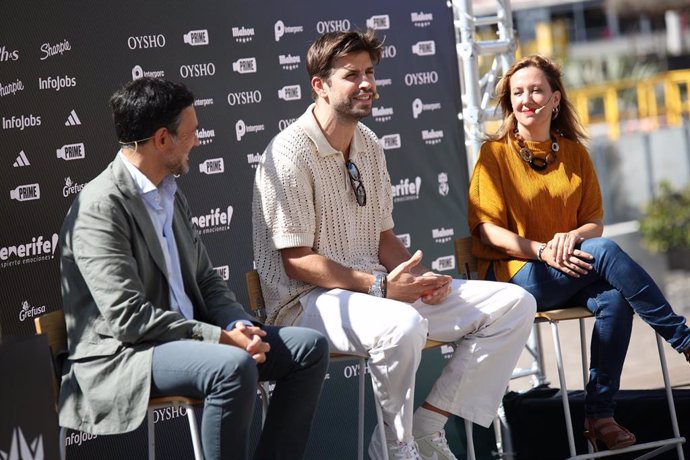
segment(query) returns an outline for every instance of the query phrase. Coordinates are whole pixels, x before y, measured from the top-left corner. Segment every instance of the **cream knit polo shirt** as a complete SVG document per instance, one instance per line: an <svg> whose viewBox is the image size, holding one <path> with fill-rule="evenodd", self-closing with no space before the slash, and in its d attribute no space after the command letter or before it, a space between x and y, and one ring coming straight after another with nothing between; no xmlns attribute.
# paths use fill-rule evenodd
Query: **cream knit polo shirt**
<svg viewBox="0 0 690 460"><path fill-rule="evenodd" d="M298 299L316 286L289 278L284 270L280 250L293 247L310 247L317 253L345 266L365 272L385 271L378 258L380 233L393 228L392 209L392 191L383 151L375 134L361 123L357 125L351 145L349 159L357 165L366 193L366 206L358 206L348 175L343 154L328 143L313 115L314 103L298 120L276 136L267 147L257 168L253 193L253 244L257 270L260 276L269 324L293 325L302 311Z"/></svg>

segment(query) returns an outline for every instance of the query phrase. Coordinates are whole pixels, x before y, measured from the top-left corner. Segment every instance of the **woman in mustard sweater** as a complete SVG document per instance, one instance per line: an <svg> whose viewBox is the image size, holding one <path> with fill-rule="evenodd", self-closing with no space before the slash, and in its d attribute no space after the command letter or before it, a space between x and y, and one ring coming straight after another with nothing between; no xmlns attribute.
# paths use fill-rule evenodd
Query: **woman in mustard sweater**
<svg viewBox="0 0 690 460"><path fill-rule="evenodd" d="M577 304L586 305L596 316L591 345L590 377L586 389L585 414L585 435L596 449L596 440L600 440L610 449L619 449L635 443L635 436L614 421L614 396L619 388L620 377L631 334L633 313L637 314L690 361L690 331L683 316L676 315L651 277L615 243L601 236L603 231L603 209L600 189L592 162L582 142L586 136L566 95L559 68L551 61L541 56L529 56L514 63L498 84L497 91L504 118L499 132L483 145L471 179L469 195L469 224L473 238L473 252L479 259L480 276L489 279L514 282L533 294L541 311Z"/></svg>

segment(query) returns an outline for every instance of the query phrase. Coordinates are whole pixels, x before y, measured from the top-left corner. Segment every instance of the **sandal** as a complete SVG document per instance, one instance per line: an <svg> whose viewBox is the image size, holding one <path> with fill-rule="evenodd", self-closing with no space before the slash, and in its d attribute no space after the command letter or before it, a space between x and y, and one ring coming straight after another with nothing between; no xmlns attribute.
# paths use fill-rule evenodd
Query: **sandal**
<svg viewBox="0 0 690 460"><path fill-rule="evenodd" d="M690 347L682 352L684 355L687 361L690 362Z"/></svg>
<svg viewBox="0 0 690 460"><path fill-rule="evenodd" d="M612 450L621 449L630 446L636 442L635 435L620 425L611 417L607 418L595 419L585 419L585 431L583 435L593 447L594 452L598 452L597 441L598 440L605 444L607 449Z"/></svg>

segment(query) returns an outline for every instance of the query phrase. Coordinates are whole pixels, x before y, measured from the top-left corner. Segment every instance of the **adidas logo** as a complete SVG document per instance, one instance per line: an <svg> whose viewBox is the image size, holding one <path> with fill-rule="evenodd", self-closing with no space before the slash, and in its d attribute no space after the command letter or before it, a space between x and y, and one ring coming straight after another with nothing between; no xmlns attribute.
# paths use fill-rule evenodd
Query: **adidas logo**
<svg viewBox="0 0 690 460"><path fill-rule="evenodd" d="M74 126L81 125L80 119L79 118L74 109L73 109L70 114L66 122L65 121L65 126Z"/></svg>
<svg viewBox="0 0 690 460"><path fill-rule="evenodd" d="M24 151L22 150L19 154L16 160L13 164L14 167L21 167L27 166L31 165Z"/></svg>

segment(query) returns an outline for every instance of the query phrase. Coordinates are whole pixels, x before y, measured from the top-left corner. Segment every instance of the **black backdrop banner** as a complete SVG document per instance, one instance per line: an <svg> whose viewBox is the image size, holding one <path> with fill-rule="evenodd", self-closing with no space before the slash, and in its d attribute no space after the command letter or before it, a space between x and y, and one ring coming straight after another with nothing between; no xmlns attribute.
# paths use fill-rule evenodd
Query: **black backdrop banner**
<svg viewBox="0 0 690 460"><path fill-rule="evenodd" d="M118 149L108 103L110 95L127 81L147 74L185 83L194 92L201 146L191 151L189 173L178 180L192 207L194 219L215 266L245 305L244 273L253 268L251 216L251 189L256 163L271 138L295 120L312 100L304 59L309 44L324 31L375 29L385 40L384 56L375 73L380 96L370 117L363 121L378 134L385 151L393 188L395 231L408 247L424 250L424 263L439 271L454 275L453 239L467 234L466 215L467 166L462 127L456 115L461 111L460 90L451 7L445 0L357 0L342 2L265 0L260 2L244 0L90 2L85 0L62 2L11 0L3 3L0 19L0 269L0 328L5 336L33 335L33 317L61 308L57 233L74 196L113 159ZM356 380L338 376L329 386L337 399L338 385L356 385ZM111 458L133 458L116 450L128 448L123 436ZM80 445L92 441L79 435Z"/></svg>

